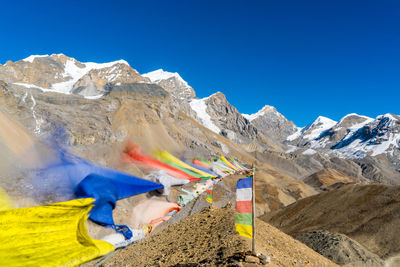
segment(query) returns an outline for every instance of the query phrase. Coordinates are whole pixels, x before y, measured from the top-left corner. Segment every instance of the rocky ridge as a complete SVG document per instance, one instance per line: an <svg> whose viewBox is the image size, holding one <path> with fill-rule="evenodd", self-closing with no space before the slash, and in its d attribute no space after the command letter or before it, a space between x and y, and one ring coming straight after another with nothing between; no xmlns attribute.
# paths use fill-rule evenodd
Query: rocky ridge
<svg viewBox="0 0 400 267"><path fill-rule="evenodd" d="M0 79L13 86L23 87L27 92L31 89L47 92L55 92L67 94L80 95L90 99L102 97L115 90L132 86L123 84L151 84L158 85L172 96L174 100L182 106L181 110L215 133L220 134L239 144L246 150L263 152L268 149L293 153L300 153L311 156L317 152L357 161L367 157L367 161L378 161L378 165L382 165L380 161L376 156L384 154L395 167L399 170L400 140L400 123L399 116L392 114L381 115L374 119L354 114L349 114L337 122L321 116L309 125L303 128L298 128L281 114L274 107L266 106L256 113L251 115L241 114L227 101L225 96L219 92L203 99L195 99L195 92L179 74L165 71L161 69L141 75L125 61L121 60L108 63L83 63L62 54L31 56L25 59L14 62L9 61L4 65L0 65ZM139 89L140 85L133 86ZM368 160L370 156L375 159ZM384 166L377 169L385 169ZM391 172L390 176L396 176Z"/></svg>
<svg viewBox="0 0 400 267"><path fill-rule="evenodd" d="M96 97L101 97L106 91L104 88L106 84L111 83L117 84L120 83L151 82L148 78L143 77L135 70L131 68L127 62L123 60L107 63L83 63L62 54L52 54L54 55L35 56L31 56L25 59L14 62L9 61L3 66L0 65L0 80L28 88L35 88L45 92L54 92L68 94L76 94L91 98Z"/></svg>
<svg viewBox="0 0 400 267"><path fill-rule="evenodd" d="M141 75L144 77L149 78L151 82L156 84L160 86L170 93L174 96L180 99L187 99L195 97L195 92L192 87L190 87L186 81L182 79L182 77L178 73L174 73L168 72L160 69L147 73Z"/></svg>
<svg viewBox="0 0 400 267"><path fill-rule="evenodd" d="M246 114L242 114L245 118L249 120L264 136L268 138L272 138L277 141L280 142L284 141L286 138L296 132L298 129L294 124L294 123L288 120L272 106L266 105L261 110L256 113L250 115Z"/></svg>
<svg viewBox="0 0 400 267"><path fill-rule="evenodd" d="M324 153L350 159L360 159L368 157L374 157L383 154L399 169L400 141L400 117L393 114L387 114L378 116L374 119L354 114L350 114L342 118L338 123L330 120L318 118L315 122L288 137L285 142L293 147L288 152L294 152L298 147L307 148L311 151L320 151Z"/></svg>

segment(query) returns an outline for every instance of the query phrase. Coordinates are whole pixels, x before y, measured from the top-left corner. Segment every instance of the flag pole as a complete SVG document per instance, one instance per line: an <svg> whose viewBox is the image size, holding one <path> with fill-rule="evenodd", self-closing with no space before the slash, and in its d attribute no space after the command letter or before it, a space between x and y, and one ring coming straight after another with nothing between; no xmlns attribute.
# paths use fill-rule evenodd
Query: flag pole
<svg viewBox="0 0 400 267"><path fill-rule="evenodd" d="M255 167L253 163L252 168L252 254L255 255L256 255L255 229Z"/></svg>

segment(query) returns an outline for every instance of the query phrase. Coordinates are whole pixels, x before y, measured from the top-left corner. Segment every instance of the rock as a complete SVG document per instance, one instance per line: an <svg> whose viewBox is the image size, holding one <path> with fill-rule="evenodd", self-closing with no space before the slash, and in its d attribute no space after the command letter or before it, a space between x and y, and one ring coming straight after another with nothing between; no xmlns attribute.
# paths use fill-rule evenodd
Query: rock
<svg viewBox="0 0 400 267"><path fill-rule="evenodd" d="M297 128L294 123L285 118L284 116L275 109L275 107L266 105L261 110L254 114L250 115L244 115L259 131L259 133L263 134L267 138L278 141L282 141L286 139L290 135L296 132Z"/></svg>
<svg viewBox="0 0 400 267"><path fill-rule="evenodd" d="M176 98L181 99L189 99L195 97L195 92L192 87L190 87L186 81L184 81L178 73L174 73L168 72L161 69L141 75L149 80L153 83L157 84Z"/></svg>
<svg viewBox="0 0 400 267"><path fill-rule="evenodd" d="M247 255L245 258L245 262L248 263L254 263L258 264L260 263L260 259L259 258L255 256Z"/></svg>
<svg viewBox="0 0 400 267"><path fill-rule="evenodd" d="M270 263L270 257L268 256L263 255L265 254L260 253L257 255L260 260L260 263L264 265L268 265L266 264Z"/></svg>

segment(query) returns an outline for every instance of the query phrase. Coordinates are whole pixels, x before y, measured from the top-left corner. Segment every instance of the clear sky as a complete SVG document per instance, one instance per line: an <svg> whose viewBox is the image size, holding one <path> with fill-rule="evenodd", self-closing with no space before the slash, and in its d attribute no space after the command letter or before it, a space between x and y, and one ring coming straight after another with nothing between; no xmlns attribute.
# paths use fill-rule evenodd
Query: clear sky
<svg viewBox="0 0 400 267"><path fill-rule="evenodd" d="M16 61L32 54L64 53L81 61L105 62L120 59L126 59L132 67L143 73L162 68L167 71L178 72L195 90L199 97L205 97L217 91L225 93L229 101L243 113L254 113L267 104L272 105L298 126L309 125L319 114L337 120L346 114L353 112L373 117L386 113L400 114L400 1L370 0L354 1L350 0L312 1L287 0L239 1L196 1L192 0L134 1L78 1L74 0L64 1L15 1L4 1L1 6L0 49L0 63L4 64L8 60Z"/></svg>

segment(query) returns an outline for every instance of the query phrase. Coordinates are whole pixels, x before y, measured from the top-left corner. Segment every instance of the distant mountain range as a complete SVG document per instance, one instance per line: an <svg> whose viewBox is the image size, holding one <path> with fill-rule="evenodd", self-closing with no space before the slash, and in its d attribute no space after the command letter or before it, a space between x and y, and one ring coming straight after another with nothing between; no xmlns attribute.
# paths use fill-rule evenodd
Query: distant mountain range
<svg viewBox="0 0 400 267"><path fill-rule="evenodd" d="M353 113L345 116L338 123L325 117L319 117L311 124L303 128L299 129L293 134L287 137L285 143L292 145L289 151L293 152L302 147L309 148L307 153L315 153L319 151L340 157L348 158L352 159L357 158L364 158L368 156L374 157L383 154L391 158L395 163L400 155L400 117L393 114L389 114L381 115L374 119Z"/></svg>
<svg viewBox="0 0 400 267"><path fill-rule="evenodd" d="M207 129L245 147L248 152L262 152L269 150L289 154L312 156L317 154L353 160L358 160L366 158L378 158L380 162L382 157L391 162L396 170L400 170L400 116L392 114L380 115L375 119L355 114L349 114L337 122L325 117L320 116L315 121L303 128L299 128L277 111L275 107L267 105L255 114L242 114L228 102L224 94L219 92L202 99L197 98L194 89L177 73L170 72L160 69L145 74L141 74L130 66L126 61L122 60L106 63L84 63L63 54L33 55L25 59L0 65L0 79L12 87L27 91L34 90L80 96L89 99L100 99L114 92L151 91L154 96L169 95L179 110L196 120ZM22 100L26 101L27 93ZM34 108L30 105L33 113Z"/></svg>

